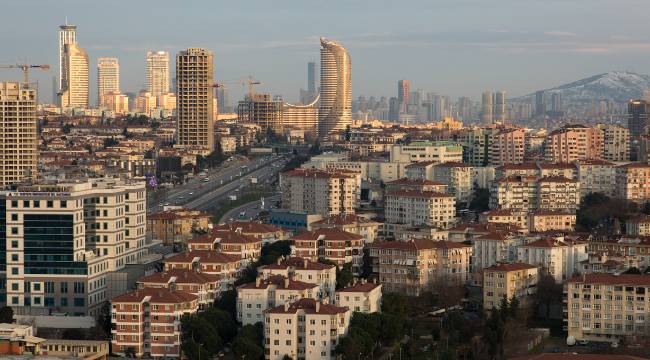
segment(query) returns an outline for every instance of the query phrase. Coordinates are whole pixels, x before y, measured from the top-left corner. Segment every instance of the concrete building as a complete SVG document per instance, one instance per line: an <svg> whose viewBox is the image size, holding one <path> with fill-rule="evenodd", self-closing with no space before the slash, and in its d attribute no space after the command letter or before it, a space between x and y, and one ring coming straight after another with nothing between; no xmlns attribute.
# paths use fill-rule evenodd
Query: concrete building
<svg viewBox="0 0 650 360"><path fill-rule="evenodd" d="M336 297L335 301L336 305L349 308L352 312L372 313L381 311L382 297L381 285L376 283L368 282L362 280L348 287L340 289L336 291Z"/></svg>
<svg viewBox="0 0 650 360"><path fill-rule="evenodd" d="M509 164L517 164L522 163L524 159L525 133L523 129L519 128L505 128L492 131L488 137L488 149L487 160L488 164L498 166Z"/></svg>
<svg viewBox="0 0 650 360"><path fill-rule="evenodd" d="M617 189L616 178L616 166L610 162L602 160L583 160L575 162L578 173L577 178L580 183L580 188L581 196L583 197L591 193L599 192L611 197L616 196Z"/></svg>
<svg viewBox="0 0 650 360"><path fill-rule="evenodd" d="M399 112L407 112L407 106L409 103L410 88L410 84L409 80L398 80L397 89L397 99L399 106Z"/></svg>
<svg viewBox="0 0 650 360"><path fill-rule="evenodd" d="M497 91L494 95L494 111L493 120L495 123L499 123L504 124L506 121L506 91Z"/></svg>
<svg viewBox="0 0 650 360"><path fill-rule="evenodd" d="M280 184L282 191L282 207L294 211L305 212L309 214L319 214L323 216L342 214L353 214L357 205L360 194L360 178L358 174L340 171L327 171L307 169L296 169L280 174Z"/></svg>
<svg viewBox="0 0 650 360"><path fill-rule="evenodd" d="M564 310L567 320L568 336L578 340L618 342L628 337L633 337L646 334L650 321L647 310L647 295L650 290L650 276L645 275L627 274L616 275L594 273L576 277L567 281L566 287L566 306Z"/></svg>
<svg viewBox="0 0 650 360"><path fill-rule="evenodd" d="M98 90L98 107L106 107L107 103L105 97L108 93L120 92L120 79L119 62L117 58L98 58L97 62Z"/></svg>
<svg viewBox="0 0 650 360"><path fill-rule="evenodd" d="M630 133L628 129L620 125L610 124L599 124L595 127L603 132L603 150L602 159L609 161L617 161L615 162L628 161L630 158Z"/></svg>
<svg viewBox="0 0 650 360"><path fill-rule="evenodd" d="M192 250L169 257L164 260L164 271L170 271L177 269L198 270L205 273L219 276L219 282L218 293L232 289L235 281L239 276L241 269L241 260L238 256L226 254L213 250Z"/></svg>
<svg viewBox="0 0 650 360"><path fill-rule="evenodd" d="M169 81L169 53L166 51L148 51L146 57L147 87L147 91L156 97L170 92Z"/></svg>
<svg viewBox="0 0 650 360"><path fill-rule="evenodd" d="M507 178L503 178L494 182L490 189L490 208L494 209L498 208L509 209L518 214L524 214L538 210L575 212L579 206L580 202L580 183L576 180L558 176L546 177L539 179L533 176L512 176Z"/></svg>
<svg viewBox="0 0 650 360"><path fill-rule="evenodd" d="M183 315L195 313L199 309L198 296L181 291L163 288L145 288L115 297L111 301L112 331L111 329L112 352L124 357L128 351L134 350L137 357L172 358L179 358L181 354L181 332L180 319Z"/></svg>
<svg viewBox="0 0 650 360"><path fill-rule="evenodd" d="M283 277L318 285L319 289L318 297L322 299L326 297L333 299L335 294L336 278L336 266L312 261L306 258L292 257L288 258L279 258L276 263L258 267L258 273L264 278L275 275L281 275Z"/></svg>
<svg viewBox="0 0 650 360"><path fill-rule="evenodd" d="M521 303L526 304L528 297L536 292L537 288L539 270L537 266L523 263L500 263L484 269L482 274L483 278L483 309L488 310L499 307L503 297L510 301L516 297Z"/></svg>
<svg viewBox="0 0 650 360"><path fill-rule="evenodd" d="M178 268L180 269L175 269L165 270L161 272L157 272L151 275L140 278L137 282L138 289L153 288L164 288L177 291L182 291L191 294L196 295L198 299L199 310L205 309L211 307L220 294L220 277L215 274L210 274L195 270Z"/></svg>
<svg viewBox="0 0 650 360"><path fill-rule="evenodd" d="M447 185L447 191L454 196L457 203L461 203L468 204L471 199L473 192L474 185L473 183L472 168L469 164L454 162L446 162L435 166L434 171L433 181L439 182Z"/></svg>
<svg viewBox="0 0 650 360"><path fill-rule="evenodd" d="M94 179L83 182L71 183L39 183L21 186L4 194L1 219L7 224L6 243L0 245L4 257L0 257L0 263L6 266L6 300L16 313L24 313L41 308L48 308L74 315L97 315L101 306L107 299L107 273L125 268L126 264L138 261L146 254L145 241L145 184L137 182L130 183L112 179Z"/></svg>
<svg viewBox="0 0 650 360"><path fill-rule="evenodd" d="M212 152L214 148L213 122L214 108L214 95L213 86L214 80L213 55L208 49L190 48L184 51L179 52L176 58L177 109L177 144L182 147L188 147L200 149L206 155Z"/></svg>
<svg viewBox="0 0 650 360"><path fill-rule="evenodd" d="M115 114L119 115L128 113L130 109L129 106L129 97L126 95L119 92L114 91L104 93L103 99L104 103L104 107Z"/></svg>
<svg viewBox="0 0 650 360"><path fill-rule="evenodd" d="M294 280L280 275L272 275L265 278L258 277L255 282L244 284L237 287L237 321L244 325L253 325L264 320L264 312L269 309L282 305L286 302L292 303L301 299L306 298L317 299L319 294L319 287L317 284Z"/></svg>
<svg viewBox="0 0 650 360"><path fill-rule="evenodd" d="M406 241L384 241L376 242L369 246L369 254L371 258L372 272L382 286L382 290L386 292L396 292L410 296L417 296L423 291L427 290L437 280L461 285L468 281L470 272L470 263L472 255L472 246L446 241L435 241L419 239L414 239Z"/></svg>
<svg viewBox="0 0 650 360"><path fill-rule="evenodd" d="M509 224L517 227L525 230L528 226L528 220L529 216L527 214L517 213L510 209L506 209L496 208L479 214L479 222L486 224Z"/></svg>
<svg viewBox="0 0 650 360"><path fill-rule="evenodd" d="M351 62L350 57L346 49L337 42L323 38L320 39L321 49L321 69L320 92L319 123L319 129L318 133L320 137L326 137L334 131L343 130L352 123L351 110Z"/></svg>
<svg viewBox="0 0 650 360"><path fill-rule="evenodd" d="M151 93L147 91L143 90L135 97L134 109L136 112L144 114L150 117L153 117L156 109L158 108L157 102L157 98Z"/></svg>
<svg viewBox="0 0 650 360"><path fill-rule="evenodd" d="M643 215L630 219L625 223L626 229L625 234L632 236L650 236L650 215Z"/></svg>
<svg viewBox="0 0 650 360"><path fill-rule="evenodd" d="M66 62L65 45L77 43L76 38L76 25L67 24L67 20L65 25L59 25L59 37L58 41L59 55L59 70L58 77L59 81L57 91L61 93L64 88L64 80L67 76Z"/></svg>
<svg viewBox="0 0 650 360"><path fill-rule="evenodd" d="M488 267L501 263L513 262L517 260L517 248L525 243L524 239L515 233L505 231L495 230L484 234L478 234L471 239L473 246L471 263L473 268L473 272L479 272Z"/></svg>
<svg viewBox="0 0 650 360"><path fill-rule="evenodd" d="M445 229L453 225L456 219L455 198L451 195L428 191L413 191L403 190L390 192L385 195L385 217L387 223L398 224L405 224L411 226L427 225Z"/></svg>
<svg viewBox="0 0 650 360"><path fill-rule="evenodd" d="M64 108L88 108L89 104L89 62L87 52L75 44L67 44L64 46L63 61L63 68L62 87L60 92L61 100L61 106Z"/></svg>
<svg viewBox="0 0 650 360"><path fill-rule="evenodd" d="M0 168L0 185L4 187L10 184L18 182L26 178L35 178L37 174L37 164L39 140L37 131L36 108L37 93L35 89L31 89L28 84L16 82L0 82L0 121L4 129L1 136L3 145L0 154L1 163Z"/></svg>
<svg viewBox="0 0 650 360"><path fill-rule="evenodd" d="M239 257L241 260L241 265L245 267L258 260L261 254L262 240L258 238L241 234L239 230L231 231L227 230L215 231L213 230L204 235L196 236L186 242L189 250L217 250L224 254L227 254Z"/></svg>
<svg viewBox="0 0 650 360"><path fill-rule="evenodd" d="M519 247L517 250L517 259L521 262L538 266L542 269L543 273L547 274L553 277L557 283L561 283L579 273L581 270L580 262L587 259L587 243L574 241L566 239L562 240L551 238L544 238Z"/></svg>
<svg viewBox="0 0 650 360"><path fill-rule="evenodd" d="M638 137L647 133L647 126L650 125L649 116L650 118L650 105L647 101L641 100L632 100L628 102L628 118L627 127L629 131L630 136L634 137Z"/></svg>
<svg viewBox="0 0 650 360"><path fill-rule="evenodd" d="M262 244L271 243L280 240L284 240L288 239L290 232L278 226L273 225L260 222L250 221L236 221L218 225L213 225L213 231L217 232L220 231L225 231L236 232L246 236L252 237L261 240Z"/></svg>
<svg viewBox="0 0 650 360"><path fill-rule="evenodd" d="M390 149L390 162L400 162L404 163L428 161L435 161L439 163L450 162L462 162L463 148L450 142L413 141L407 145L392 145Z"/></svg>
<svg viewBox="0 0 650 360"><path fill-rule="evenodd" d="M650 198L650 164L644 163L630 163L630 164L618 166L615 168L616 174L616 195L620 198L640 203L647 202Z"/></svg>
<svg viewBox="0 0 650 360"><path fill-rule="evenodd" d="M603 131L597 128L588 127L581 125L568 125L548 134L544 146L544 157L545 161L555 163L569 163L578 160L584 160L601 159L604 152L604 136Z"/></svg>
<svg viewBox="0 0 650 360"><path fill-rule="evenodd" d="M494 100L493 95L491 91L485 91L482 95L481 119L481 121L484 125L488 125L493 123L494 121L493 117L494 113Z"/></svg>
<svg viewBox="0 0 650 360"><path fill-rule="evenodd" d="M265 334L265 360L280 360L287 356L292 358L317 359L335 359L337 355L334 351L340 338L347 334L352 311L348 308L322 303L316 300L305 298L291 304L287 303L270 309L265 312L264 330Z"/></svg>
<svg viewBox="0 0 650 360"><path fill-rule="evenodd" d="M363 263L363 249L364 245L363 236L347 232L334 228L320 228L310 231L302 232L292 237L292 254L299 257L308 259L315 262L321 259L332 261L340 268L347 264L351 264L351 269L354 274L360 274Z"/></svg>
<svg viewBox="0 0 650 360"><path fill-rule="evenodd" d="M383 224L354 214L339 214L337 215L333 215L310 224L312 229L331 228L335 228L350 233L356 234L363 237L364 244L369 244L375 241L379 233L379 229Z"/></svg>
<svg viewBox="0 0 650 360"><path fill-rule="evenodd" d="M576 214L562 211L536 211L529 214L527 227L529 232L563 231L574 231L576 220Z"/></svg>

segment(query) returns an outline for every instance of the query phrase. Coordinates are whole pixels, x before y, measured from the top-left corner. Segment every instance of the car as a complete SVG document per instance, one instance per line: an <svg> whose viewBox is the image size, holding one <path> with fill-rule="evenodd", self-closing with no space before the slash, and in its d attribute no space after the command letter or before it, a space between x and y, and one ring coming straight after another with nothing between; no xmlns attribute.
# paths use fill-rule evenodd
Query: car
<svg viewBox="0 0 650 360"><path fill-rule="evenodd" d="M190 192L187 194L192 195L193 195L193 192Z"/></svg>

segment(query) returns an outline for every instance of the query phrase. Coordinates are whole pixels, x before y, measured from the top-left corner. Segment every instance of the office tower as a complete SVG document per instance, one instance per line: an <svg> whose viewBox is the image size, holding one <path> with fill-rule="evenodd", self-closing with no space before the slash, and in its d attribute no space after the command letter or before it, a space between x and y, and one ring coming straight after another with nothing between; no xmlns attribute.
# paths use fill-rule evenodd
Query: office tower
<svg viewBox="0 0 650 360"><path fill-rule="evenodd" d="M221 87L217 89L217 91L218 107L220 112L223 113L229 112L228 105L229 104L228 97L228 90L225 88Z"/></svg>
<svg viewBox="0 0 650 360"><path fill-rule="evenodd" d="M551 96L551 111L554 113L558 113L562 112L562 101L561 94L559 93L553 93Z"/></svg>
<svg viewBox="0 0 650 360"><path fill-rule="evenodd" d="M337 42L321 38L321 76L320 87L321 91L319 113L319 137L326 137L334 131L346 129L351 123L351 61L347 50Z"/></svg>
<svg viewBox="0 0 650 360"><path fill-rule="evenodd" d="M100 107L105 106L105 95L110 92L120 92L120 86L119 63L117 58L99 58L97 66L98 80L98 104Z"/></svg>
<svg viewBox="0 0 650 360"><path fill-rule="evenodd" d="M177 54L176 61L177 97L177 131L178 145L183 146L201 148L206 155L213 151L214 147L213 120L214 113L213 70L213 55L209 50L200 48L190 48Z"/></svg>
<svg viewBox="0 0 650 360"><path fill-rule="evenodd" d="M165 51L149 51L146 56L147 64L147 91L156 97L162 94L170 92L169 81L169 54Z"/></svg>
<svg viewBox="0 0 650 360"><path fill-rule="evenodd" d="M89 65L87 53L75 44L66 44L64 47L64 64L63 77L61 92L61 107L87 108L89 104Z"/></svg>
<svg viewBox="0 0 650 360"><path fill-rule="evenodd" d="M0 82L0 123L3 129L0 133L0 140L2 144L0 151L0 186L4 186L21 181L24 177L35 177L37 169L38 142L36 112L36 98L37 94L35 89L28 88L27 84L16 82Z"/></svg>
<svg viewBox="0 0 650 360"><path fill-rule="evenodd" d="M543 115L547 112L546 106L545 91L541 90L535 93L535 114L538 115Z"/></svg>
<svg viewBox="0 0 650 360"><path fill-rule="evenodd" d="M410 88L410 84L409 80L398 80L398 100L400 109L398 110L401 112L407 112L407 106L409 103Z"/></svg>
<svg viewBox="0 0 650 360"><path fill-rule="evenodd" d="M493 118L494 122L505 123L506 119L506 103L505 105L506 91L497 91L494 96L494 116Z"/></svg>
<svg viewBox="0 0 650 360"><path fill-rule="evenodd" d="M491 91L485 91L482 95L482 101L481 120L483 124L493 124L493 95Z"/></svg>
<svg viewBox="0 0 650 360"><path fill-rule="evenodd" d="M390 121L397 121L399 117L399 99L396 97L391 97L389 100L389 113L388 117Z"/></svg>
<svg viewBox="0 0 650 360"><path fill-rule="evenodd" d="M312 94L316 94L317 90L316 89L316 63L314 62L309 62L307 71L308 73L308 83L307 90Z"/></svg>
<svg viewBox="0 0 650 360"><path fill-rule="evenodd" d="M63 88L63 83L65 76L65 57L65 45L70 44L76 44L76 25L68 25L66 19L66 24L59 26L59 69L58 80L59 78L58 91L56 92L60 92Z"/></svg>
<svg viewBox="0 0 650 360"><path fill-rule="evenodd" d="M647 134L647 127L650 123L649 121L650 111L650 103L643 100L633 100L628 103L628 126L629 132L631 137L637 137L642 135Z"/></svg>
<svg viewBox="0 0 650 360"><path fill-rule="evenodd" d="M460 97L458 100L458 112L457 117L462 121L469 121L472 117L472 105L471 101L469 97Z"/></svg>

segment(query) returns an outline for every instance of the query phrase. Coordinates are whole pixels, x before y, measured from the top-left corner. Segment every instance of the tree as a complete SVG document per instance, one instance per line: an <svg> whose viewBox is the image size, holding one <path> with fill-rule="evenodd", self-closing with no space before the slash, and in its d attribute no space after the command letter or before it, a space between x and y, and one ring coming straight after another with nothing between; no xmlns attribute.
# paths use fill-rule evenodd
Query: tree
<svg viewBox="0 0 650 360"><path fill-rule="evenodd" d="M86 340L86 335L84 331L78 328L71 328L65 330L62 335L62 338L66 340Z"/></svg>
<svg viewBox="0 0 650 360"><path fill-rule="evenodd" d="M551 306L561 304L563 291L562 285L556 283L554 278L546 273L538 280L536 296L535 295L538 311L541 307L545 307L545 321L550 319Z"/></svg>
<svg viewBox="0 0 650 360"><path fill-rule="evenodd" d="M430 286L434 297L434 304L443 308L446 310L453 306L459 305L465 294L465 290L463 286L459 284L452 279L446 276L437 276L432 282Z"/></svg>
<svg viewBox="0 0 650 360"><path fill-rule="evenodd" d="M395 293L388 293L382 296L382 311L385 313L391 314L399 317L404 318L406 314L407 305L405 297L399 294Z"/></svg>
<svg viewBox="0 0 650 360"><path fill-rule="evenodd" d="M13 319L14 313L12 308L8 306L3 306L5 307L0 308L0 323L13 323Z"/></svg>
<svg viewBox="0 0 650 360"><path fill-rule="evenodd" d="M336 290L349 286L353 283L354 279L351 269L351 263L346 263L341 267L337 267L336 274Z"/></svg>
<svg viewBox="0 0 650 360"><path fill-rule="evenodd" d="M488 189L482 188L476 188L473 195L471 200L468 206L470 210L478 212L483 212L489 210L489 203L490 193Z"/></svg>
<svg viewBox="0 0 650 360"><path fill-rule="evenodd" d="M636 267L630 267L623 273L626 274L642 274L640 270Z"/></svg>
<svg viewBox="0 0 650 360"><path fill-rule="evenodd" d="M236 305L237 293L235 289L231 289L221 293L220 297L214 301L214 307L224 310L230 314L234 317L236 313Z"/></svg>

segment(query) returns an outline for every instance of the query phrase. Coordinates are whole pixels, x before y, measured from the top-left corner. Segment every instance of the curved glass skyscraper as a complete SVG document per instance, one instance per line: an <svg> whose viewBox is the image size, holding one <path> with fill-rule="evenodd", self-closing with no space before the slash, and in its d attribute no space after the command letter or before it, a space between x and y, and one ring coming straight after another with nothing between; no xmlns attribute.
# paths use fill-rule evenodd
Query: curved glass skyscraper
<svg viewBox="0 0 650 360"><path fill-rule="evenodd" d="M324 138L336 130L344 130L351 122L351 61L347 50L337 42L321 38L321 69L319 119L319 136Z"/></svg>

